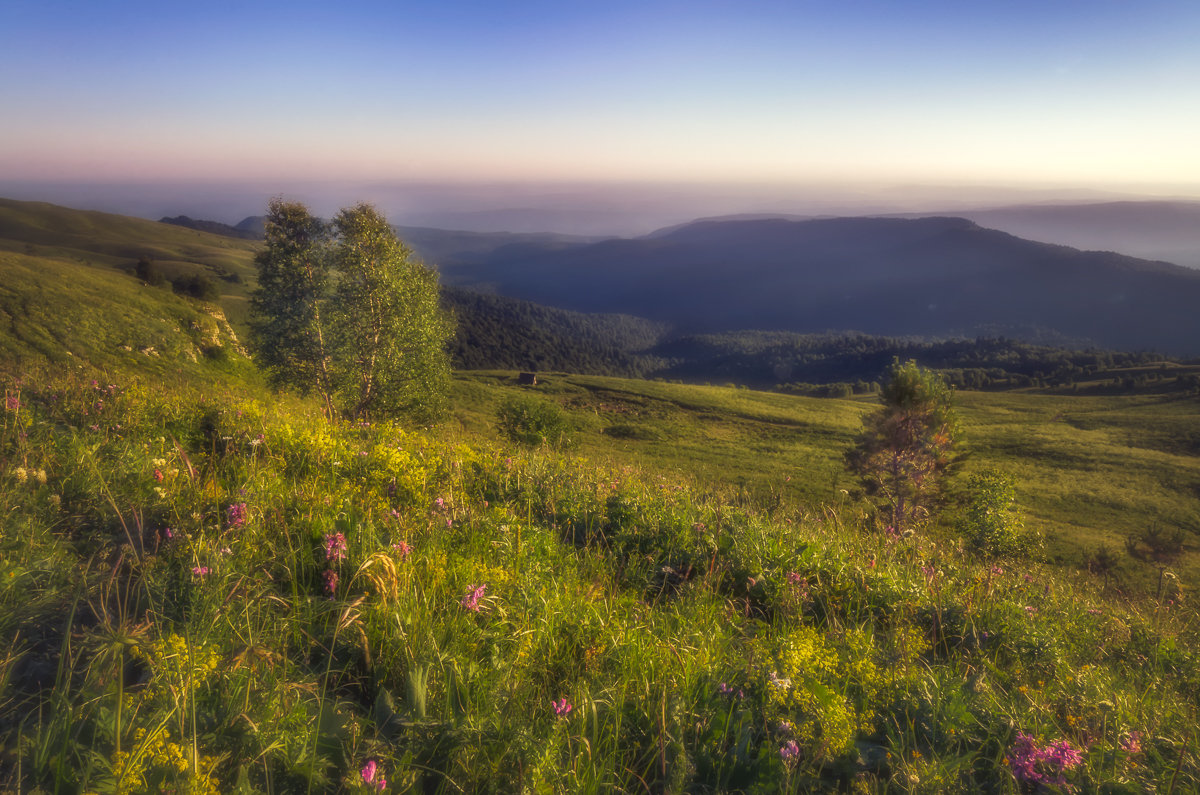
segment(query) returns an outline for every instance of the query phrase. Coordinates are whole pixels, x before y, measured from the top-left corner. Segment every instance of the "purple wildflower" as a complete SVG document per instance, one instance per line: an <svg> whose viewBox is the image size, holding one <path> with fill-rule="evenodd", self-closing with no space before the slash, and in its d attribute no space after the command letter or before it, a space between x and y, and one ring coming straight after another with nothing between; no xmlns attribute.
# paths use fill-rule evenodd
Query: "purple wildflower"
<svg viewBox="0 0 1200 795"><path fill-rule="evenodd" d="M21 405L19 395L6 395L6 408L8 411L15 412L19 411Z"/></svg>
<svg viewBox="0 0 1200 795"><path fill-rule="evenodd" d="M556 716L562 717L567 715L573 709L573 705L570 704L565 697L564 697L559 700L550 702L553 708Z"/></svg>
<svg viewBox="0 0 1200 795"><path fill-rule="evenodd" d="M201 566L194 566L191 571L194 575L201 578L211 573L211 569L209 567Z"/></svg>
<svg viewBox="0 0 1200 795"><path fill-rule="evenodd" d="M361 769L360 773L362 780L365 785L372 786L378 791L382 791L387 785L387 781L377 763L373 760L368 760Z"/></svg>
<svg viewBox="0 0 1200 795"><path fill-rule="evenodd" d="M248 517L247 506L245 502L232 504L226 508L226 514L227 524L229 528L236 528L244 526Z"/></svg>
<svg viewBox="0 0 1200 795"><path fill-rule="evenodd" d="M798 744L795 740L790 740L779 749L780 758L786 763L791 763L800 755L800 748Z"/></svg>
<svg viewBox="0 0 1200 795"><path fill-rule="evenodd" d="M472 586L465 595L461 598L461 605L468 610L475 612L479 612L481 608L479 603L485 592L487 587L486 583L476 586Z"/></svg>
<svg viewBox="0 0 1200 795"><path fill-rule="evenodd" d="M1121 749L1130 754L1139 754L1142 750L1141 741L1143 734L1138 731L1129 731L1122 739L1120 745Z"/></svg>
<svg viewBox="0 0 1200 795"><path fill-rule="evenodd" d="M1009 766L1018 783L1038 785L1045 784L1062 789L1069 788L1064 773L1077 767L1083 762L1083 754L1066 740L1060 740L1041 748L1030 735L1019 732L1009 755Z"/></svg>
<svg viewBox="0 0 1200 795"><path fill-rule="evenodd" d="M346 557L348 548L346 540L342 532L324 535L324 546L327 562L339 562Z"/></svg>
<svg viewBox="0 0 1200 795"><path fill-rule="evenodd" d="M391 548L397 552L402 560L406 558L412 551L413 547L403 540L398 543L391 544Z"/></svg>
<svg viewBox="0 0 1200 795"><path fill-rule="evenodd" d="M324 572L323 576L325 584L325 588L327 595L331 598L336 594L338 582L338 573L330 568Z"/></svg>

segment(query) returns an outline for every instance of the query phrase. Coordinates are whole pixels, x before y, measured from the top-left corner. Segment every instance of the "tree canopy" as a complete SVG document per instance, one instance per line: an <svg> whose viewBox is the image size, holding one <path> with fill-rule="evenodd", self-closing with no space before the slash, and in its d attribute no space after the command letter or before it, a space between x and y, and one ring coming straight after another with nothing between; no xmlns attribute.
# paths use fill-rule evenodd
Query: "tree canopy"
<svg viewBox="0 0 1200 795"><path fill-rule="evenodd" d="M314 217L303 204L275 199L270 203L266 223L266 248L256 257L260 283L252 298L252 338L261 364L273 384L320 395L329 414L340 412L351 418L402 414L420 422L430 420L443 410L450 372L447 347L454 330L447 314L439 307L437 275L417 261L376 208L364 203L342 210L329 225Z"/></svg>

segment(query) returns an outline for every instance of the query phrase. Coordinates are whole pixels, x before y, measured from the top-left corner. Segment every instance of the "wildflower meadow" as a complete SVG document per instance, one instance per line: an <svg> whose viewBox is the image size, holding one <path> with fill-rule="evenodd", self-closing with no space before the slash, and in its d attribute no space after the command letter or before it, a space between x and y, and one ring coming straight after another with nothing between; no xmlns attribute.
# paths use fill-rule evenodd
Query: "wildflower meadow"
<svg viewBox="0 0 1200 795"><path fill-rule="evenodd" d="M1116 599L1092 582L1020 558L992 558L932 533L893 531L834 505L736 499L711 484L543 447L520 447L437 428L417 431L388 422L331 423L317 406L240 387L166 388L134 378L60 374L8 378L0 437L0 789L17 792L1027 792L1196 792L1200 787L1197 724L1200 683L1195 617L1169 588L1153 599Z"/></svg>

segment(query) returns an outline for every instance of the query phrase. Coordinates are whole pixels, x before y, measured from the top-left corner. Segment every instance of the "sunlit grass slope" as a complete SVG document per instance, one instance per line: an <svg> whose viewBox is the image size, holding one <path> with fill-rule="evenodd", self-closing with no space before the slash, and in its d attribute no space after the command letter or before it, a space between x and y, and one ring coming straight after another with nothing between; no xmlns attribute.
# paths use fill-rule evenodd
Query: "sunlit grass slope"
<svg viewBox="0 0 1200 795"><path fill-rule="evenodd" d="M239 240L148 220L100 212L76 210L45 203L0 199L0 250L62 260L104 268L131 270L140 257L152 258L167 276L198 274L209 275L220 288L222 306L239 329L245 317L245 298L255 279L253 257L260 244L253 241Z"/></svg>
<svg viewBox="0 0 1200 795"><path fill-rule="evenodd" d="M66 260L0 251L0 324L0 360L13 367L37 371L47 369L89 369L158 378L207 379L222 373L225 379L258 379L255 371L221 310L144 284L116 270L87 267Z"/></svg>
<svg viewBox="0 0 1200 795"><path fill-rule="evenodd" d="M1200 584L1200 560L1196 537L1200 530L1200 400L1167 396L1074 397L1020 392L998 393L958 392L956 397L966 436L959 483L972 473L995 467L1016 478L1019 504L1029 526L1045 536L1048 554L1077 569L1103 545L1124 558L1118 576L1141 590L1157 586L1158 567L1124 555L1126 538L1149 527L1184 531L1184 553L1171 567L1191 584ZM836 504L848 511L863 511L841 491L856 492L855 483L844 469L843 456L861 427L862 417L877 405L872 397L843 400L807 398L729 388L559 374L544 375L536 389L518 387L512 374L461 373L456 388L456 422L473 433L486 433L494 426L496 407L513 396L535 394L562 407L573 420L580 453L606 460L632 460L688 479L701 487L740 489L761 502L789 498L809 505ZM943 517L944 529L953 533L953 517Z"/></svg>
<svg viewBox="0 0 1200 795"><path fill-rule="evenodd" d="M444 429L415 432L390 423L332 425L303 405L253 397L237 384L172 387L113 372L107 384L67 375L6 379L0 447L0 788L22 791L364 792L373 791L1019 792L1054 787L1090 792L1194 791L1200 784L1196 727L1200 685L1195 616L1174 580L1152 604L1128 604L1099 593L1092 581L1021 562L986 563L928 535L895 537L856 520L853 512L756 501L650 467L513 448ZM758 405L750 395L696 394L690 408L714 413L725 400L756 421L789 415L786 406Z"/></svg>

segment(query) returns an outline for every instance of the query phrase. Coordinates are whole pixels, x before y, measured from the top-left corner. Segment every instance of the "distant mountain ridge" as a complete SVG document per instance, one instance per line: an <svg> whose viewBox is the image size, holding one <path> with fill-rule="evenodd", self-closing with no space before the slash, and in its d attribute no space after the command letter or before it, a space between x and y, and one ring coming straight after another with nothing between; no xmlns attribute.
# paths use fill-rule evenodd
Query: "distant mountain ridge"
<svg viewBox="0 0 1200 795"><path fill-rule="evenodd" d="M1088 250L1109 250L1149 259L1166 261L1193 268L1200 268L1200 201L1117 201L1082 204L1049 204L1019 205L955 213L987 227L1004 231L1028 239L1061 244Z"/></svg>
<svg viewBox="0 0 1200 795"><path fill-rule="evenodd" d="M261 235L252 230L213 221L194 219L184 215L160 218L160 222L234 238L253 240L262 239Z"/></svg>
<svg viewBox="0 0 1200 795"><path fill-rule="evenodd" d="M1033 341L1193 355L1200 351L1200 271L1106 252L1091 252L1024 240L959 217L923 218L841 218L794 221L779 219L697 222L643 238L617 239L553 249L533 246L496 249L485 257L449 258L439 263L447 284L483 286L504 295L583 312L629 314L671 324L678 333L720 332L750 328L810 333L849 329L869 334L972 337L1001 335Z"/></svg>
<svg viewBox="0 0 1200 795"><path fill-rule="evenodd" d="M956 217L863 217L792 220L773 218L698 221L635 239L596 239L544 234L483 234L401 227L420 256L438 267L444 283L577 312L643 318L674 336L755 329L805 334L843 332L936 339L1003 336L1034 343L1130 351L1153 350L1176 356L1200 355L1200 271L1121 255L1033 242ZM151 221L0 199L0 248L58 255L128 269L143 255L178 274L208 273L228 285L230 317L240 324L245 312L244 292L252 284L254 243ZM474 304L494 317L534 317L532 311Z"/></svg>

